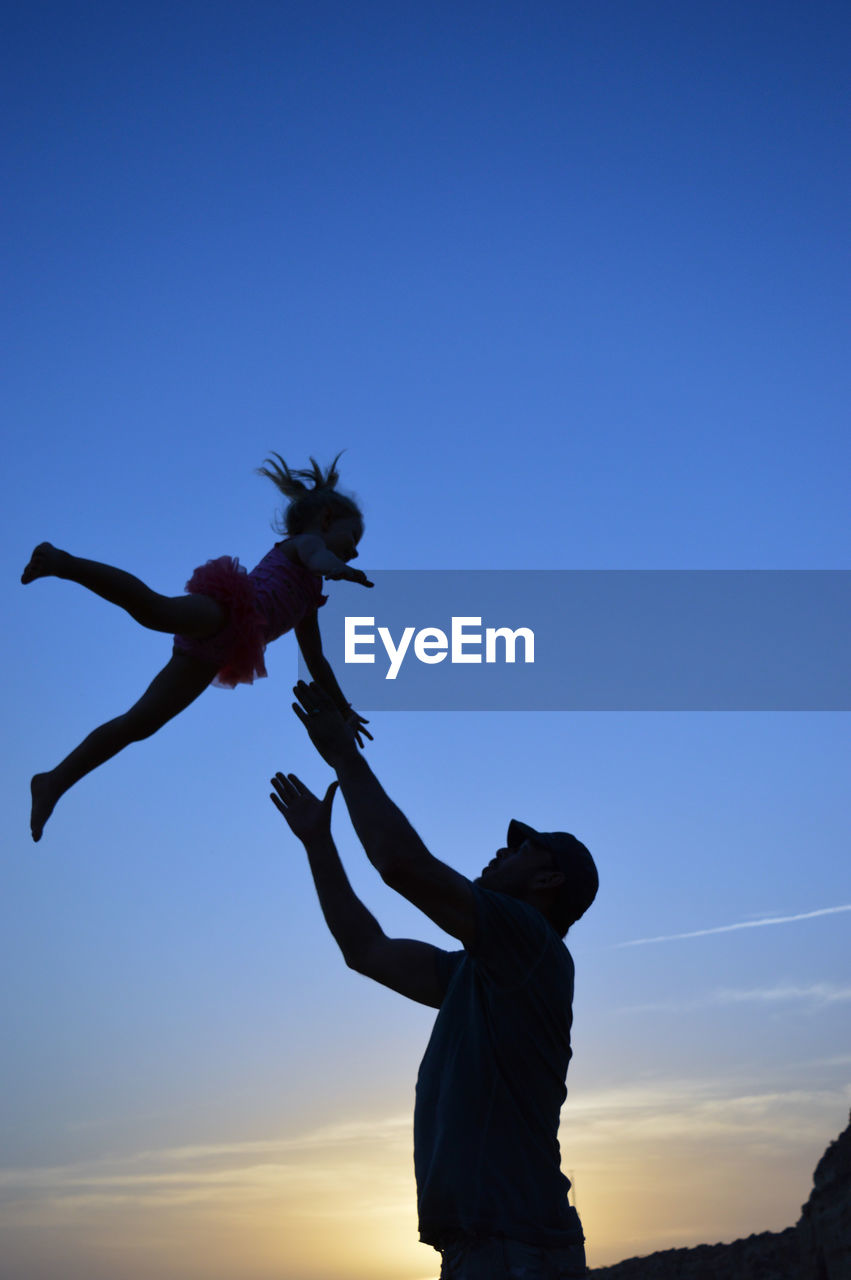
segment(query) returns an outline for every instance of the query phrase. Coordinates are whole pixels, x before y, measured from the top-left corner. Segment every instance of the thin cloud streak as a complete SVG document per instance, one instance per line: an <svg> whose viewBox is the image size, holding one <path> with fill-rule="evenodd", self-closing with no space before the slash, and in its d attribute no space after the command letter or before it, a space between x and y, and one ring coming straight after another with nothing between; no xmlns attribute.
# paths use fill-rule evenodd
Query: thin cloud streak
<svg viewBox="0 0 851 1280"><path fill-rule="evenodd" d="M379 1119L352 1120L327 1125L294 1137L192 1145L145 1150L120 1157L104 1157L66 1165L34 1167L27 1169L0 1168L0 1188L11 1185L36 1187L67 1182L76 1185L145 1185L178 1183L187 1178L214 1183L237 1174L296 1169L303 1178L305 1165L300 1158L327 1151L337 1151L341 1157L366 1147L374 1150L397 1146L405 1149L410 1140L411 1123L409 1115L393 1115ZM150 1169L137 1172L119 1172L146 1164ZM181 1171L173 1172L173 1165L181 1165Z"/></svg>
<svg viewBox="0 0 851 1280"><path fill-rule="evenodd" d="M636 939L615 944L614 949L709 936L747 929L792 923L851 911L851 903L788 916L771 917L734 923L700 930Z"/></svg>
<svg viewBox="0 0 851 1280"><path fill-rule="evenodd" d="M645 1014L649 1013L680 1014L695 1012L710 1007L722 1007L753 1003L772 1005L796 1003L803 1006L806 1013L840 1003L851 1001L851 986L842 987L829 983L816 983L806 986L789 984L766 988L742 989L718 989L697 998L686 1000L664 1000L624 1006L618 1009L618 1013Z"/></svg>
<svg viewBox="0 0 851 1280"><path fill-rule="evenodd" d="M722 1005L757 1002L766 1003L783 1003L791 1001L811 1002L816 1005L827 1005L844 1002L851 1000L851 987L842 987L829 983L816 983L808 986L794 985L779 986L771 988L741 989L722 989L716 992L713 997L714 1002Z"/></svg>

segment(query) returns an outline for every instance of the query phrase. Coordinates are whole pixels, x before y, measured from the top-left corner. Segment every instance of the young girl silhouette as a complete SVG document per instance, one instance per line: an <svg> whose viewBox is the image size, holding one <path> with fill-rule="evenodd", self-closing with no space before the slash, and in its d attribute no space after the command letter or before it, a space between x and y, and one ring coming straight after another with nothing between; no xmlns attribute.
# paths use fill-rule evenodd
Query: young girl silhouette
<svg viewBox="0 0 851 1280"><path fill-rule="evenodd" d="M360 744L365 722L348 704L322 651L317 611L326 601L320 590L322 579L345 579L372 588L364 572L349 566L363 532L363 517L355 500L337 491L339 454L325 473L311 457L312 469L292 471L277 453L258 472L270 479L289 501L279 531L286 534L249 574L236 558L222 556L196 569L186 585L187 595L166 598L127 572L95 561L78 558L45 542L36 547L20 579L25 584L47 575L74 581L123 609L147 629L175 633L173 656L130 710L96 729L50 772L36 774L32 780L31 832L37 842L58 800L76 782L130 744L150 736L190 704L212 683L231 688L267 674L264 663L265 645L292 628L312 678L324 688L351 723Z"/></svg>

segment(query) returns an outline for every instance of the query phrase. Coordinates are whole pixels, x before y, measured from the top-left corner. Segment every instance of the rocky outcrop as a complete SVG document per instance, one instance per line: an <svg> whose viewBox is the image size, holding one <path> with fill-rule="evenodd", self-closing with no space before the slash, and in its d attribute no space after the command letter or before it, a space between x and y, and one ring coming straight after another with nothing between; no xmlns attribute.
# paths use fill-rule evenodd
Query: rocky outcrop
<svg viewBox="0 0 851 1280"><path fill-rule="evenodd" d="M588 1273L596 1280L851 1280L851 1126L850 1122L844 1132L828 1147L815 1169L813 1189L797 1224L781 1232L766 1232L728 1243L661 1251L642 1258L633 1258L608 1267L598 1268Z"/></svg>
<svg viewBox="0 0 851 1280"><path fill-rule="evenodd" d="M851 1123L848 1127L828 1148L815 1169L813 1190L803 1209L797 1228L805 1255L811 1260L811 1280L849 1280L851 1276Z"/></svg>

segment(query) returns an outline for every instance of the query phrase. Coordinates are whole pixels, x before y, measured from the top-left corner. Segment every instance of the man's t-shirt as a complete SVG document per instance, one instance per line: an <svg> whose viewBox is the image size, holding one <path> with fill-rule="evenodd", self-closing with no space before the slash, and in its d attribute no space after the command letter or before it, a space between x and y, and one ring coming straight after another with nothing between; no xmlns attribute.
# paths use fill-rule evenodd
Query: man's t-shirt
<svg viewBox="0 0 851 1280"><path fill-rule="evenodd" d="M414 1124L414 1152L421 1240L438 1247L454 1232L500 1234L534 1244L555 1247L583 1240L578 1216L566 1199L570 1183L561 1173L557 1133L569 1060L574 970L571 954L541 913L525 902L473 885L478 924L471 949L441 955L440 965L446 990L418 1075Z"/></svg>

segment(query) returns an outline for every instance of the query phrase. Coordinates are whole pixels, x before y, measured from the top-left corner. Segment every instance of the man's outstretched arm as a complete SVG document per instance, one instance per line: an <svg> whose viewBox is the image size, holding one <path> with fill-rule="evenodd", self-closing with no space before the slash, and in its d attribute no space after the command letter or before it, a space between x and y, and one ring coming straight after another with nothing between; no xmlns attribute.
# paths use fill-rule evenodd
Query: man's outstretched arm
<svg viewBox="0 0 851 1280"><path fill-rule="evenodd" d="M420 941L388 938L370 912L354 893L341 862L330 831L331 808L337 783L332 783L321 802L294 774L278 774L272 779L273 793L270 798L304 846L324 918L349 967L419 1002L438 1008L444 995L438 974L439 949Z"/></svg>
<svg viewBox="0 0 851 1280"><path fill-rule="evenodd" d="M446 931L466 945L472 943L475 929L475 909L470 881L432 855L406 817L388 796L355 744L351 731L329 698L314 684L300 682L294 689L300 702L292 705L319 752L336 773L354 827L369 859L387 884L403 895Z"/></svg>

